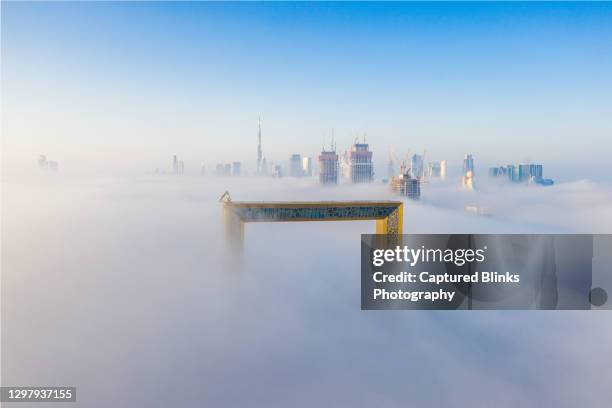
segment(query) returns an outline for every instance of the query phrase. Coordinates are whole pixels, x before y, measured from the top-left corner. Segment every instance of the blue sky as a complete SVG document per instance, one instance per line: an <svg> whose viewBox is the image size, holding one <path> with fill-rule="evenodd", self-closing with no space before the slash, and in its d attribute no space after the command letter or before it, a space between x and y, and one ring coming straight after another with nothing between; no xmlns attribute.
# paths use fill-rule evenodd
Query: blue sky
<svg viewBox="0 0 612 408"><path fill-rule="evenodd" d="M458 162L470 150L481 164L531 159L559 167L568 160L585 160L608 168L612 123L612 4L602 3L212 3L2 3L2 57L3 143L18 159L43 151L65 162L133 163L136 167L164 165L169 154L179 153L188 163L243 160L248 167L255 161L257 115L264 117L264 152L270 160L284 162L292 152L314 155L334 128L339 147L347 146L356 135L367 134L379 165L384 165L390 145L401 155L407 150L428 149L429 157Z"/></svg>

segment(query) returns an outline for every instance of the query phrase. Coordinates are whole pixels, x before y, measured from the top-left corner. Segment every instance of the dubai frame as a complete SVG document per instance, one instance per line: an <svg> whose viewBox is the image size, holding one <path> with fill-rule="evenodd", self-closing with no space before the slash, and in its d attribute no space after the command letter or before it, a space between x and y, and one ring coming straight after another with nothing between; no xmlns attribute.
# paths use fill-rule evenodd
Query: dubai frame
<svg viewBox="0 0 612 408"><path fill-rule="evenodd" d="M376 234L385 234L395 236L401 236L403 227L403 203L399 201L357 201L281 202L235 202L231 200L229 193L225 192L219 201L223 203L225 230L227 240L232 249L241 253L244 245L244 224L248 222L288 222L376 220Z"/></svg>

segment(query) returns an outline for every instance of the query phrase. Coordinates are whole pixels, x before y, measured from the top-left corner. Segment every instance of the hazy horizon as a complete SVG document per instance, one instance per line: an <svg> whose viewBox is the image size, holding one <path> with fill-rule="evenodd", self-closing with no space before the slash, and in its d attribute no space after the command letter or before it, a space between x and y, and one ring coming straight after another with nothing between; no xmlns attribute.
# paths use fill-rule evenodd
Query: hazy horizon
<svg viewBox="0 0 612 408"><path fill-rule="evenodd" d="M262 117L263 151L269 162L285 163L293 152L315 158L322 145L330 143L332 127L339 150L347 148L355 137L367 134L379 176L385 170L390 147L399 155L427 150L429 159L459 164L464 154L473 153L481 166L523 161L541 162L555 174L580 163L573 179L607 179L612 115L612 4L608 3L230 3L52 3L2 2L2 165L4 175L28 173L40 153L60 162L64 171L96 174L117 173L141 174L166 165L175 153L192 169L221 162L241 161L246 169L255 169L258 116Z"/></svg>

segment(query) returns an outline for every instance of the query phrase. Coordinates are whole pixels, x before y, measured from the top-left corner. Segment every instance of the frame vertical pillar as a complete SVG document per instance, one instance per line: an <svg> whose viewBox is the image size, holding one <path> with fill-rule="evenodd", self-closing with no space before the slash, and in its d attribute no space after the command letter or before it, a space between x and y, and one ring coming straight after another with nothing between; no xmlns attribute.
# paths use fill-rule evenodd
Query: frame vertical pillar
<svg viewBox="0 0 612 408"><path fill-rule="evenodd" d="M402 235L403 231L403 204L400 204L390 215L385 218L376 221L376 234L381 234Z"/></svg>
<svg viewBox="0 0 612 408"><path fill-rule="evenodd" d="M229 202L223 204L225 234L228 246L233 253L237 256L242 256L244 245L244 223L235 212L232 204Z"/></svg>

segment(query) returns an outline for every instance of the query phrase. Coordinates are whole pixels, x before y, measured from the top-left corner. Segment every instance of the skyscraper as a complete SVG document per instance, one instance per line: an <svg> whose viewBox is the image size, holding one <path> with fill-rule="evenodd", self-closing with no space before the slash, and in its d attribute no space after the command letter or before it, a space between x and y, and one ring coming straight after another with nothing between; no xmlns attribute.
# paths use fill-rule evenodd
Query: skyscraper
<svg viewBox="0 0 612 408"><path fill-rule="evenodd" d="M310 157L303 157L302 160L302 167L304 175L308 177L312 177L312 158Z"/></svg>
<svg viewBox="0 0 612 408"><path fill-rule="evenodd" d="M461 183L463 188L470 190L474 190L475 186L474 185L474 179L473 172L469 169L461 178Z"/></svg>
<svg viewBox="0 0 612 408"><path fill-rule="evenodd" d="M503 166L499 166L501 167L491 167L489 170L489 176L492 177L500 177L507 174L507 168Z"/></svg>
<svg viewBox="0 0 612 408"><path fill-rule="evenodd" d="M350 179L352 183L357 183L370 182L373 180L374 170L373 172L372 154L369 150L369 145L365 143L365 137L363 143L354 143L349 153L348 159L349 163Z"/></svg>
<svg viewBox="0 0 612 408"><path fill-rule="evenodd" d="M475 189L474 180L474 160L472 154L467 154L463 161L463 170L461 179L461 183L464 188L471 190Z"/></svg>
<svg viewBox="0 0 612 408"><path fill-rule="evenodd" d="M518 177L518 173L516 165L510 164L507 166L507 175L509 180L513 182L517 182L519 181Z"/></svg>
<svg viewBox="0 0 612 408"><path fill-rule="evenodd" d="M215 172L216 176L223 176L224 174L224 165L220 163L218 163L217 165L216 163Z"/></svg>
<svg viewBox="0 0 612 408"><path fill-rule="evenodd" d="M240 177L241 175L241 163L239 162L233 162L232 165L232 176L235 177Z"/></svg>
<svg viewBox="0 0 612 408"><path fill-rule="evenodd" d="M400 170L400 174L397 176L392 176L390 182L392 191L393 191L399 194L415 200L420 198L421 190L421 180L412 177L409 170L402 164Z"/></svg>
<svg viewBox="0 0 612 408"><path fill-rule="evenodd" d="M539 164L522 164L516 165L510 164L506 166L495 167L489 168L489 175L494 178L505 176L512 182L516 183L527 182L531 184L551 185L554 184L553 180L543 178L543 165Z"/></svg>
<svg viewBox="0 0 612 408"><path fill-rule="evenodd" d="M184 162L179 160L178 159L176 155L173 155L172 166L172 174L175 175L180 175L184 174Z"/></svg>
<svg viewBox="0 0 612 408"><path fill-rule="evenodd" d="M528 164L519 164L518 167L518 178L520 182L528 181L530 176L530 165Z"/></svg>
<svg viewBox="0 0 612 408"><path fill-rule="evenodd" d="M543 166L540 164L530 164L530 167L529 172L530 176L536 180L541 180L543 177Z"/></svg>
<svg viewBox="0 0 612 408"><path fill-rule="evenodd" d="M232 165L228 163L224 164L219 162L216 166L216 175L219 176L224 177L228 177L232 175Z"/></svg>
<svg viewBox="0 0 612 408"><path fill-rule="evenodd" d="M428 166L428 176L432 178L441 178L441 163L439 162L430 162Z"/></svg>
<svg viewBox="0 0 612 408"><path fill-rule="evenodd" d="M338 184L338 155L336 152L335 146L332 144L331 148L328 152L323 148L318 158L319 170L319 178L320 184Z"/></svg>
<svg viewBox="0 0 612 408"><path fill-rule="evenodd" d="M281 178L283 175L281 166L278 164L272 164L272 177L275 178Z"/></svg>
<svg viewBox="0 0 612 408"><path fill-rule="evenodd" d="M463 162L463 176L466 176L468 171L470 171L474 174L474 160L472 154L466 154L464 159Z"/></svg>
<svg viewBox="0 0 612 408"><path fill-rule="evenodd" d="M300 155L301 154L294 154L290 157L289 166L289 175L292 177L303 177L302 159Z"/></svg>
<svg viewBox="0 0 612 408"><path fill-rule="evenodd" d="M422 179L424 174L424 165L423 156L422 156L418 154L414 154L411 159L411 164L410 168L412 177L418 179Z"/></svg>

